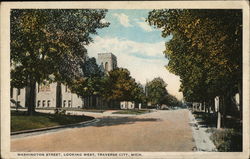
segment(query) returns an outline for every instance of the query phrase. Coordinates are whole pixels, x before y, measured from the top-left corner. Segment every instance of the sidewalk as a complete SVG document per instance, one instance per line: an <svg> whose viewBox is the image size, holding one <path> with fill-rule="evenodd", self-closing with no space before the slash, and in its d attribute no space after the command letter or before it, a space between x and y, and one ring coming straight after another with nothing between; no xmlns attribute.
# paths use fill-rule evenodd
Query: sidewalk
<svg viewBox="0 0 250 159"><path fill-rule="evenodd" d="M215 146L213 142L210 139L211 133L207 133L206 130L209 129L205 127L201 127L201 125L199 125L197 121L191 112L192 111L189 111L190 125L192 129L193 135L193 137L195 141L196 147L196 151L202 151L211 152L215 152L217 151Z"/></svg>

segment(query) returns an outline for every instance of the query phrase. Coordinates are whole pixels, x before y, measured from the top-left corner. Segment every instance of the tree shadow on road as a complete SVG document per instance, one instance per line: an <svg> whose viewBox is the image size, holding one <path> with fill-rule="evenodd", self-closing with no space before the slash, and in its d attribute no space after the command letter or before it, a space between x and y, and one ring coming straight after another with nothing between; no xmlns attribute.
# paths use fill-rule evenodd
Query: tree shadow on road
<svg viewBox="0 0 250 159"><path fill-rule="evenodd" d="M125 124L133 124L137 122L156 122L160 121L160 119L152 118L142 118L126 117L104 117L99 119L101 120L93 125L94 126L100 127L105 126L111 126Z"/></svg>

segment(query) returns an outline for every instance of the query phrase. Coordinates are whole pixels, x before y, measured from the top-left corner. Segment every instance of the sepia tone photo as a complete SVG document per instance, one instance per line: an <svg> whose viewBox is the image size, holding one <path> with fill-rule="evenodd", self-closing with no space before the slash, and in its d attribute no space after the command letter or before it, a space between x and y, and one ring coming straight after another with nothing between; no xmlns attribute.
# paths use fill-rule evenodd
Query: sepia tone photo
<svg viewBox="0 0 250 159"><path fill-rule="evenodd" d="M138 2L133 5L127 2L99 3L84 2L67 7L67 3L62 7L46 4L43 8L34 8L40 3L32 3L32 7L8 7L9 31L9 52L3 52L7 55L7 79L8 107L2 108L1 102L1 112L7 111L8 120L1 129L1 142L6 141L0 146L4 151L3 158L160 158L177 157L191 158L195 156L204 157L215 157L221 154L224 158L247 158L249 151L249 88L249 51L244 42L249 42L249 33L244 26L249 26L244 19L249 15L241 2L230 2L237 4L226 8L216 6L212 8L202 7L177 7L158 2L160 7L152 5L148 7L134 7ZM113 7L124 3L124 7ZM9 139L3 139L3 134ZM1 88L3 83L1 78ZM1 91L1 100L3 95Z"/></svg>

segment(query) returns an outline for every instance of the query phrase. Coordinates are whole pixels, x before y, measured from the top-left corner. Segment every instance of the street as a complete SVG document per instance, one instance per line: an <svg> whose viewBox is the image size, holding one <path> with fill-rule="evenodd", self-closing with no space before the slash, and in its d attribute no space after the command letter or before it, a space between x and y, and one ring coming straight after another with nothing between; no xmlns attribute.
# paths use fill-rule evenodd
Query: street
<svg viewBox="0 0 250 159"><path fill-rule="evenodd" d="M184 109L178 110L158 110L151 113L140 115L123 115L111 114L105 115L105 113L93 113L92 115L99 119L98 122L82 127L70 128L52 132L47 132L42 134L22 137L12 137L11 144L11 151L28 152L98 152L131 151L168 152L175 152L173 151L185 152L192 151L192 149L195 145L192 135L192 131L189 125L189 121L188 110ZM91 113L86 114L91 116Z"/></svg>

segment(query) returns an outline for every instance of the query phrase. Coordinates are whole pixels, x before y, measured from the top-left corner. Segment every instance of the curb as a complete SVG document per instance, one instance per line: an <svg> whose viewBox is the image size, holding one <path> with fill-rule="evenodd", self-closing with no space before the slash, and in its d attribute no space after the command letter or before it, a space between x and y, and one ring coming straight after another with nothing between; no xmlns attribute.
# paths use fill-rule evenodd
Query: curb
<svg viewBox="0 0 250 159"><path fill-rule="evenodd" d="M200 125L198 124L196 119L192 113L193 112L189 111L189 123L193 123L194 125L192 126L191 124L190 126L192 130L192 133L195 144L195 147L193 147L192 151L197 152L217 152L217 150L216 146L215 146L213 141L211 141L210 137L207 137L207 141L205 136L205 138L203 136L203 139L202 137L203 143L205 139L206 142L206 143L210 142L210 146L215 147L211 149L211 147L205 147L205 148L204 150L204 145L200 142L198 141L202 139L200 138L196 136L198 132L199 131L206 134L209 134L205 132L201 128L200 130ZM209 128L204 128L207 129Z"/></svg>
<svg viewBox="0 0 250 159"><path fill-rule="evenodd" d="M11 132L11 135L15 135L28 133L37 132L50 130L64 128L75 126L77 126L82 124L86 125L85 124L95 123L93 122L98 122L99 120L95 118L91 120L78 123L65 125L57 126L49 127L45 128L33 129L29 130L25 130L13 132Z"/></svg>

